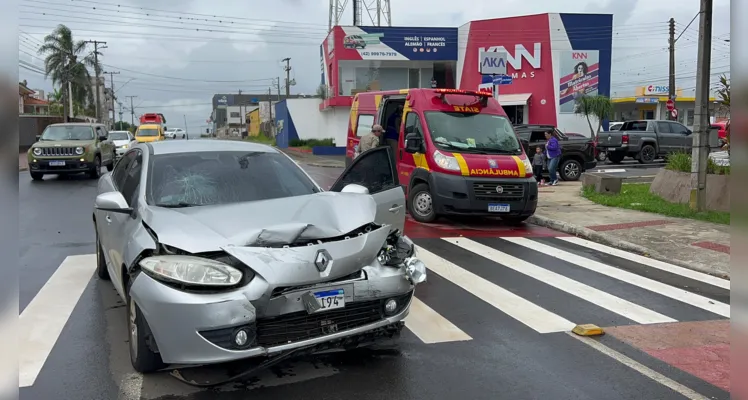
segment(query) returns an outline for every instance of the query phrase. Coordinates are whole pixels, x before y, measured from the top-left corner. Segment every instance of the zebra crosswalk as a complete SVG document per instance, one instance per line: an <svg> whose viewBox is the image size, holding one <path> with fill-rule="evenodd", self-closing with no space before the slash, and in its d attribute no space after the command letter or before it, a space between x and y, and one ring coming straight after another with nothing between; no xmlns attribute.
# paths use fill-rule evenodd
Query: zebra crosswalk
<svg viewBox="0 0 748 400"><path fill-rule="evenodd" d="M429 269L428 281L417 287L405 328L422 344L436 345L455 342L481 343L511 334L550 334L569 331L577 324L592 323L604 327L619 325L648 324L725 319L730 319L730 281L574 237L439 237L415 239L417 255ZM21 331L29 334L20 337L20 387L31 386L48 358L83 291L87 287L95 269L95 258L92 254L67 258L20 316ZM42 331L53 335L32 334Z"/></svg>

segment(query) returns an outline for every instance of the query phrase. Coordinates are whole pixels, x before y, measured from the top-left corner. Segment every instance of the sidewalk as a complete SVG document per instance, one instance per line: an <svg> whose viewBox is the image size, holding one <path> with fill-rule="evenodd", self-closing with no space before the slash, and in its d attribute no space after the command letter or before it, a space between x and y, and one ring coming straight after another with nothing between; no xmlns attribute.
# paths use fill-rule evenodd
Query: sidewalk
<svg viewBox="0 0 748 400"><path fill-rule="evenodd" d="M581 197L581 182L562 182L556 187L541 187L537 212L528 222L579 236L586 239L640 254L691 269L727 278L730 278L730 226L687 219L674 218L652 213L602 206Z"/></svg>
<svg viewBox="0 0 748 400"><path fill-rule="evenodd" d="M345 168L345 156L319 156L303 151L288 147L290 148L277 148L298 162L315 167L338 168Z"/></svg>

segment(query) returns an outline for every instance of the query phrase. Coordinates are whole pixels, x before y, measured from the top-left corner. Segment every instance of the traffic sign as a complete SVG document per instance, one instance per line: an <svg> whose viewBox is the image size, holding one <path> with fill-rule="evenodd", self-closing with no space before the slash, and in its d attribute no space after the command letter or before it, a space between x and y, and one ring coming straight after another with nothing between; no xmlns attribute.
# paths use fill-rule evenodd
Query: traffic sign
<svg viewBox="0 0 748 400"><path fill-rule="evenodd" d="M502 75L506 74L507 54L503 52L482 51L479 56L479 72L483 75Z"/></svg>
<svg viewBox="0 0 748 400"><path fill-rule="evenodd" d="M493 78L493 84L498 85L507 85L512 84L513 80L512 76L510 75L498 75Z"/></svg>
<svg viewBox="0 0 748 400"><path fill-rule="evenodd" d="M668 99L666 105L667 109L670 111L674 110L675 106L674 101L672 99Z"/></svg>

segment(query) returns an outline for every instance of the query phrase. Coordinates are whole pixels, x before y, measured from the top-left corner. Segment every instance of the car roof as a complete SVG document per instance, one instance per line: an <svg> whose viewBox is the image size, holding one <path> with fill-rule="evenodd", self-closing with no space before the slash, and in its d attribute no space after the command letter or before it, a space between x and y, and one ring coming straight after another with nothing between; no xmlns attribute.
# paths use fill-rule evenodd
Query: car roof
<svg viewBox="0 0 748 400"><path fill-rule="evenodd" d="M157 155L164 154L171 154L191 152L212 151L235 151L279 153L278 150L270 146L246 141L234 140L198 139L192 139L188 140L172 140L152 142L146 143L151 150L151 154Z"/></svg>
<svg viewBox="0 0 748 400"><path fill-rule="evenodd" d="M87 126L91 127L96 126L103 126L103 124L98 123L78 122L68 122L66 123L58 123L48 125L50 126Z"/></svg>

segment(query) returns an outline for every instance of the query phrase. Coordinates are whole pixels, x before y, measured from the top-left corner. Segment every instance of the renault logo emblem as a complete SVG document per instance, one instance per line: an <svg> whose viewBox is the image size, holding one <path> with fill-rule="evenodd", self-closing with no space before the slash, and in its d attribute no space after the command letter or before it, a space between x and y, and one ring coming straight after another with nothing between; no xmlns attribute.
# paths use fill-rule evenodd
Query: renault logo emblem
<svg viewBox="0 0 748 400"><path fill-rule="evenodd" d="M496 191L498 194L502 194L504 190L502 186L498 186L496 187Z"/></svg>
<svg viewBox="0 0 748 400"><path fill-rule="evenodd" d="M332 259L331 255L327 251L323 249L318 251L316 255L314 263L318 270L321 272L325 271L331 263Z"/></svg>

